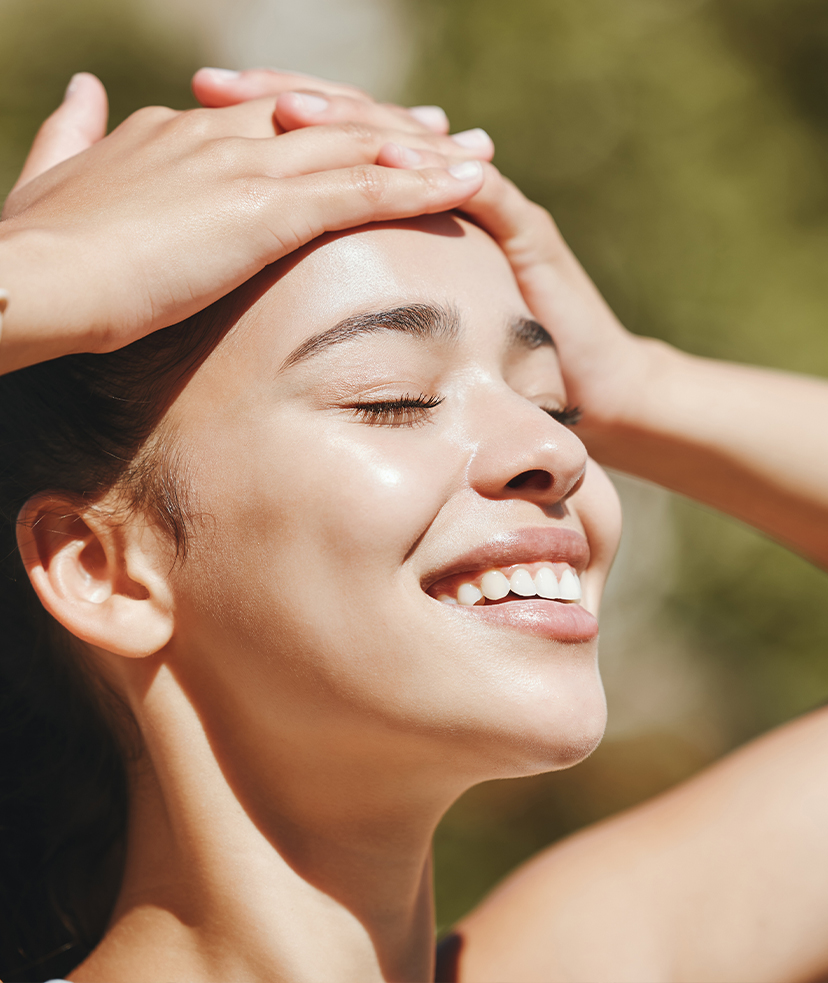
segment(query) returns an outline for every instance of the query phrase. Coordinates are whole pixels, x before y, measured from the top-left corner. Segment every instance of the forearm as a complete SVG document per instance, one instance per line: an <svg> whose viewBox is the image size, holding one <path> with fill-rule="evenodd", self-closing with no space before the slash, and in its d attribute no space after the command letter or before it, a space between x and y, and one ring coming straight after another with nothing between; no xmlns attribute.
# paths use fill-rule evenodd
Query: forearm
<svg viewBox="0 0 828 983"><path fill-rule="evenodd" d="M663 485L738 518L769 534L823 567L828 567L828 383L817 379L689 356L659 342L641 341L646 356L640 376L631 385L622 411L613 421L588 427L584 435L592 453L601 463Z"/></svg>

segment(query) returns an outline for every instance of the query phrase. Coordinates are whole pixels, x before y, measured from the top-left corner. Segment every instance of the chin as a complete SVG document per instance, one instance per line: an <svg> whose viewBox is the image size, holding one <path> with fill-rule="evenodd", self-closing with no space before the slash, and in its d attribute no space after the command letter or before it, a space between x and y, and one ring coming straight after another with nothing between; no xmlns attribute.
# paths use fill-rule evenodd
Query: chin
<svg viewBox="0 0 828 983"><path fill-rule="evenodd" d="M546 684L542 700L520 701L520 706L512 705L513 712L503 725L489 733L487 764L494 764L493 771L485 778L516 778L569 768L584 760L598 747L604 735L607 719L606 699L600 677L596 670L587 680L583 677L562 681L553 689ZM485 745L481 741L478 751Z"/></svg>

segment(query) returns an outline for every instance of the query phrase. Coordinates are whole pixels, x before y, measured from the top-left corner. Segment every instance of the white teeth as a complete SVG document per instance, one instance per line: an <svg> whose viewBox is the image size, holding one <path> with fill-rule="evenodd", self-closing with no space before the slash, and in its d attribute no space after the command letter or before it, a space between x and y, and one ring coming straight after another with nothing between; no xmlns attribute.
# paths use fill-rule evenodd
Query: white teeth
<svg viewBox="0 0 828 983"><path fill-rule="evenodd" d="M548 599L557 599L559 596L559 589L558 582L553 570L549 567L543 567L535 574L534 581L537 593L540 597Z"/></svg>
<svg viewBox="0 0 828 983"><path fill-rule="evenodd" d="M472 606L478 602L483 596L482 592L472 584L468 583L464 583L459 587L457 595L457 604L464 606Z"/></svg>
<svg viewBox="0 0 828 983"><path fill-rule="evenodd" d="M527 597L536 595L536 586L531 576L527 570L523 569L518 569L512 575L509 582L511 591L517 595Z"/></svg>
<svg viewBox="0 0 828 983"><path fill-rule="evenodd" d="M581 599L581 588L579 579L570 569L566 569L561 575L559 593L560 599L567 600L576 601Z"/></svg>
<svg viewBox="0 0 828 983"><path fill-rule="evenodd" d="M480 586L483 596L489 600L498 600L507 596L510 591L510 582L503 573L497 570L491 570L483 575Z"/></svg>
<svg viewBox="0 0 828 983"><path fill-rule="evenodd" d="M447 594L438 595L437 600L445 604L467 606L474 606L482 600L496 601L506 598L510 593L522 597L540 596L541 598L566 601L580 601L582 597L580 580L571 568L564 569L559 581L552 566L541 566L533 576L524 568L517 568L509 579L501 570L493 569L483 574L479 587L469 582L461 584L457 592L456 599Z"/></svg>

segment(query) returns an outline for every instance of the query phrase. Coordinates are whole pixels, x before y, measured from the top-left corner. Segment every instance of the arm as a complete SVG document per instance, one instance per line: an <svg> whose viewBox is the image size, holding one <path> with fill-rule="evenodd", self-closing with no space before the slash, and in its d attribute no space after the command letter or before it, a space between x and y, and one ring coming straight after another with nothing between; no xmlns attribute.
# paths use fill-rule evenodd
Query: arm
<svg viewBox="0 0 828 983"><path fill-rule="evenodd" d="M824 834L828 790L819 777L828 754L828 710L820 710L747 745L692 780L642 806L590 828L545 851L508 878L457 929L463 940L460 979L480 983L537 981L615 983L773 980L778 982L820 979L828 967L828 878L828 838Z"/></svg>
<svg viewBox="0 0 828 983"><path fill-rule="evenodd" d="M282 124L302 103L301 96L289 92L231 107L180 112L156 107L139 111L105 138L106 97L98 80L88 75L77 78L63 105L43 126L20 180L6 201L0 226L0 288L5 295L0 344L0 371L9 371L76 351L107 352L183 319L214 302L263 268L324 232L455 207L481 186L483 174L474 166L459 174L451 168L481 154L456 145L401 112L382 125L342 124L286 133Z"/></svg>

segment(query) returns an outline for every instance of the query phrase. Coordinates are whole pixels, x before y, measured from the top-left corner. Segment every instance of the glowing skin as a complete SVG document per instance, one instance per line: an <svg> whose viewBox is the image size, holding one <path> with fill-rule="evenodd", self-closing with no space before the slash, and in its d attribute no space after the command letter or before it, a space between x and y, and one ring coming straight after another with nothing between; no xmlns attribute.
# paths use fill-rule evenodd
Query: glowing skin
<svg viewBox="0 0 828 983"><path fill-rule="evenodd" d="M618 521L614 495L594 464L574 495L588 462L578 437L538 409L567 403L552 347L505 351L507 322L527 312L506 263L488 236L471 226L444 217L397 228L384 227L328 240L291 267L249 310L177 403L172 417L183 438L198 509L211 517L180 577L179 617L201 688L209 684L240 695L247 727L253 720L272 741L283 741L286 728L303 741L336 740L356 731L391 763L398 760L397 738L425 759L444 758L447 727L459 774L514 774L568 764L591 750L603 730L604 704L595 664L595 642L572 647L462 619L423 593L422 580L474 546L525 527L556 526L587 533L593 557L582 578L593 610L615 546ZM462 327L459 339L422 339L391 331L361 336L281 370L286 355L309 337L352 315L414 303L435 303L456 309ZM354 402L422 395L443 397L443 403L404 426L369 425L350 408ZM551 473L555 487L509 487L508 482L527 472Z"/></svg>
<svg viewBox="0 0 828 983"><path fill-rule="evenodd" d="M169 588L175 627L170 642L156 657L109 661L111 673L133 707L146 743L149 766L135 778L129 866L112 930L76 979L115 978L127 961L167 976L280 979L421 980L429 976L433 933L428 849L435 824L456 796L475 782L571 765L593 750L604 729L605 703L597 668L596 607L619 534L619 511L612 487L574 434L540 407L559 412L567 405L554 347L509 343L514 319L530 318L503 255L483 231L446 215L326 238L246 286L248 308L188 384L167 415L197 518L187 559L171 569L168 556L158 562ZM473 607L443 603L426 591L442 579L539 564L572 565L584 587L584 606L532 596ZM388 330L362 334L286 364L297 348L345 319L417 303L455 312L455 334L424 337ZM432 403L405 410L405 425L394 426L355 405L404 398Z"/></svg>

